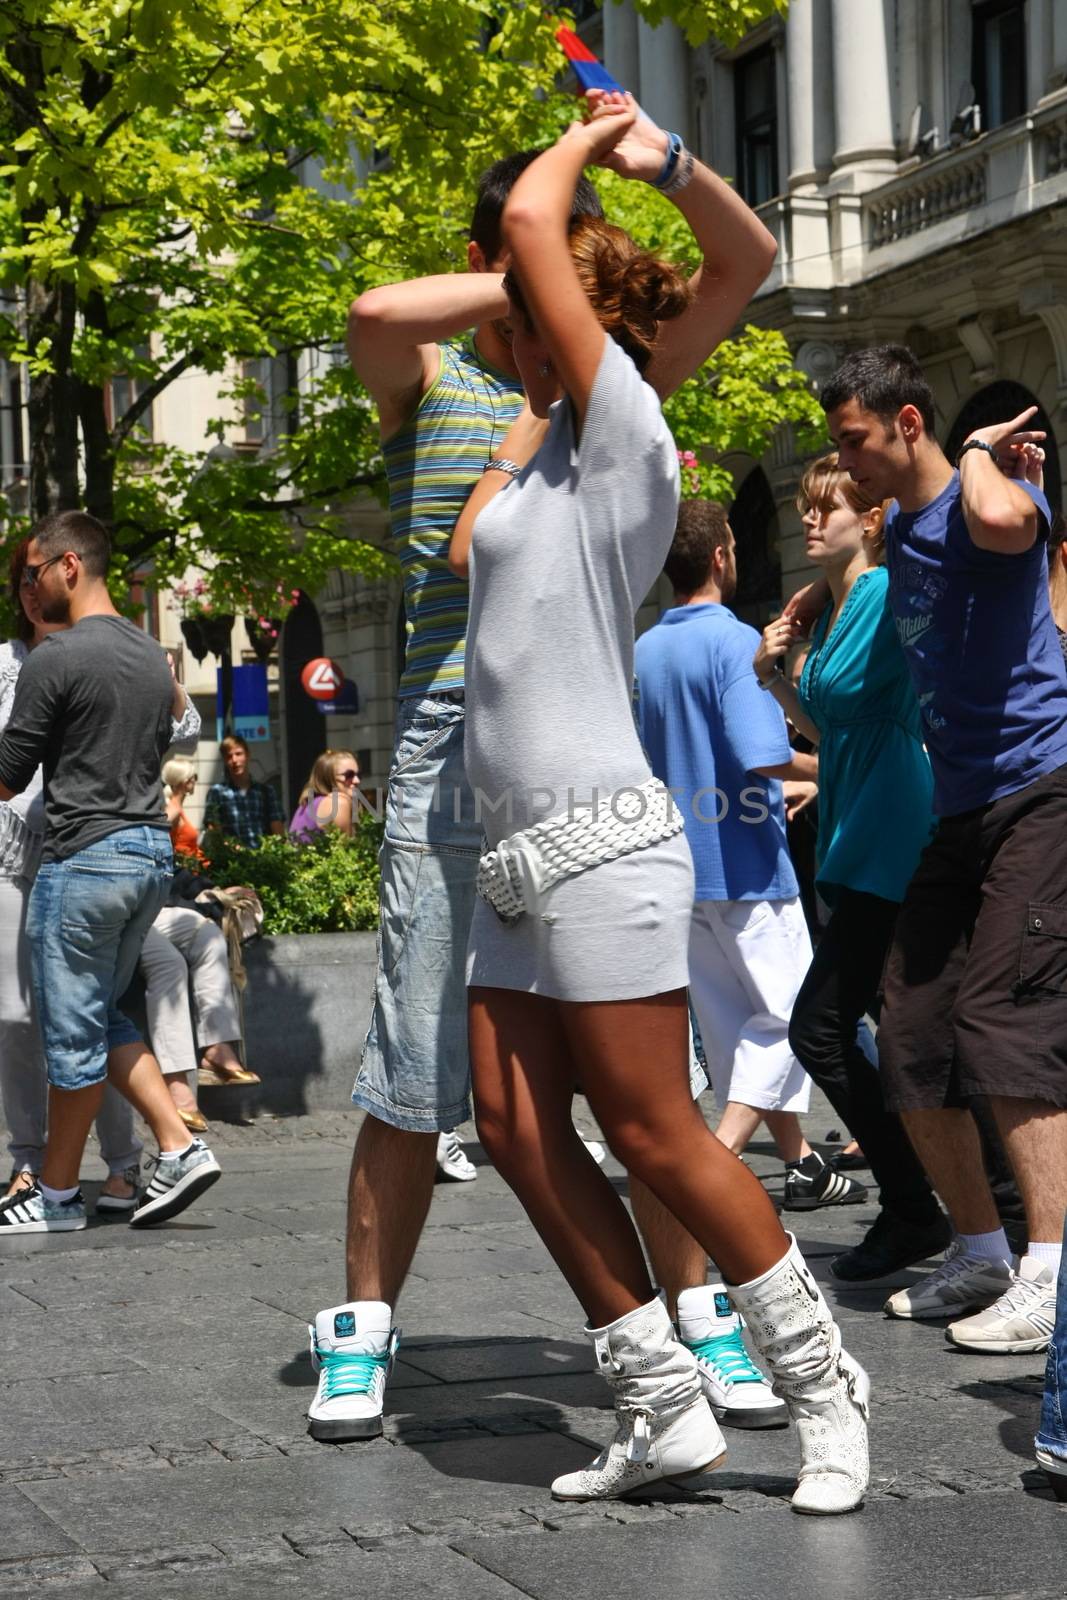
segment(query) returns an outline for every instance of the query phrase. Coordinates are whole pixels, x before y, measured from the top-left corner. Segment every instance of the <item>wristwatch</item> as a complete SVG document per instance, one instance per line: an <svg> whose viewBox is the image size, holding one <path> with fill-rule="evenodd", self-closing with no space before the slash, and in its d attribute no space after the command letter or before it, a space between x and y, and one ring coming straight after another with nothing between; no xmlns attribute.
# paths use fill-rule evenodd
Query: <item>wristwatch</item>
<svg viewBox="0 0 1067 1600"><path fill-rule="evenodd" d="M997 463L997 458L995 448L985 441L977 439L969 439L963 445L957 455L956 462L957 469L964 454L972 450L980 450L986 453Z"/></svg>
<svg viewBox="0 0 1067 1600"><path fill-rule="evenodd" d="M521 473L523 469L519 464L509 458L500 456L489 459L482 468L483 473L491 471L501 471L507 473L513 478L517 478Z"/></svg>

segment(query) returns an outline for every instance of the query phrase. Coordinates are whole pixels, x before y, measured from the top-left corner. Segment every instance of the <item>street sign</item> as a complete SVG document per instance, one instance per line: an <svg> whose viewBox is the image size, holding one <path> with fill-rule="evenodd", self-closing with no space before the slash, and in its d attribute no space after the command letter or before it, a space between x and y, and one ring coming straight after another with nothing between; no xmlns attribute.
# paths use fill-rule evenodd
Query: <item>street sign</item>
<svg viewBox="0 0 1067 1600"><path fill-rule="evenodd" d="M323 714L356 714L360 708L358 688L353 680L345 679L336 692L335 696L328 701L317 701L317 710Z"/></svg>
<svg viewBox="0 0 1067 1600"><path fill-rule="evenodd" d="M338 664L329 658L321 657L308 661L301 672L301 684L307 694L315 701L333 701L344 684L344 675Z"/></svg>

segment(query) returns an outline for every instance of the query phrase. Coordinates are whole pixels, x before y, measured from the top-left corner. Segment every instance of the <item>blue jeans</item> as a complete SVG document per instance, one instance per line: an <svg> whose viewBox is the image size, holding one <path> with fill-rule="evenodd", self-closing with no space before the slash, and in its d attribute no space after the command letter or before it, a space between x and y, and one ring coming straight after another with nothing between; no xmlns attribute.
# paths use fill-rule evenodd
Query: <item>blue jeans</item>
<svg viewBox="0 0 1067 1600"><path fill-rule="evenodd" d="M1055 1328L1048 1349L1043 1403L1036 1446L1067 1462L1067 1226L1065 1226L1064 1240L1065 1252L1062 1258L1058 1278Z"/></svg>
<svg viewBox="0 0 1067 1600"><path fill-rule="evenodd" d="M450 1129L470 1116L470 1075L467 1026L466 955L483 834L463 764L464 707L460 698L433 696L402 698L398 711L397 742L390 774L381 866L380 922L374 1010L352 1096L354 1103L401 1130L429 1132Z"/></svg>
<svg viewBox="0 0 1067 1600"><path fill-rule="evenodd" d="M132 979L146 932L164 903L174 862L169 834L162 829L140 826L122 829L63 860L42 862L31 892L27 920L33 987L50 1085L67 1091L87 1088L106 1080L108 1051L122 1044L140 1042L141 1035L116 1004Z"/></svg>

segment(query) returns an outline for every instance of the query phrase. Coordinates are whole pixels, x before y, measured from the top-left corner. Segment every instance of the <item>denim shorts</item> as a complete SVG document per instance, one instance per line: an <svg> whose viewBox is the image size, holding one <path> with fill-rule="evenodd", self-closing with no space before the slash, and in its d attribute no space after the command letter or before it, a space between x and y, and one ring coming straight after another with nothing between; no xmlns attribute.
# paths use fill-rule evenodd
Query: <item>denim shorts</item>
<svg viewBox="0 0 1067 1600"><path fill-rule="evenodd" d="M400 700L396 747L391 770L382 850L378 960L373 1014L352 1096L354 1103L396 1128L426 1132L447 1130L470 1117L470 1076L467 1017L466 955L483 834L464 768L464 708L459 696L431 695Z"/></svg>
<svg viewBox="0 0 1067 1600"><path fill-rule="evenodd" d="M123 1044L140 1042L141 1035L116 1004L134 975L144 936L166 899L174 859L167 831L139 825L118 831L65 859L41 863L31 894L27 918L33 987L50 1085L75 1091L98 1084L106 1079L108 1050Z"/></svg>

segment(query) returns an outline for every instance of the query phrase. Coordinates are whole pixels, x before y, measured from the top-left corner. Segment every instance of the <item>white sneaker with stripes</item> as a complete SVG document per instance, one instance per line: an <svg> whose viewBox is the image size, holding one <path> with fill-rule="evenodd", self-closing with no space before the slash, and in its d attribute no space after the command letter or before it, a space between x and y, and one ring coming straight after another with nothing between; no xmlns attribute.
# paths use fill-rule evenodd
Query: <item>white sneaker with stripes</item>
<svg viewBox="0 0 1067 1600"><path fill-rule="evenodd" d="M1051 1268L1033 1256L1025 1255L1020 1260L1017 1276L1001 1296L985 1309L950 1324L946 1331L946 1340L961 1348L982 1353L1039 1353L1047 1348L1055 1326L1057 1281Z"/></svg>
<svg viewBox="0 0 1067 1600"><path fill-rule="evenodd" d="M182 1212L221 1177L221 1169L211 1150L198 1137L181 1153L173 1156L152 1158L156 1163L155 1172L130 1220L130 1227L149 1226L163 1222Z"/></svg>
<svg viewBox="0 0 1067 1600"><path fill-rule="evenodd" d="M0 1237L16 1234L75 1231L84 1230L87 1224L85 1203L80 1188L70 1200L55 1202L46 1200L36 1180L32 1186L0 1201Z"/></svg>

